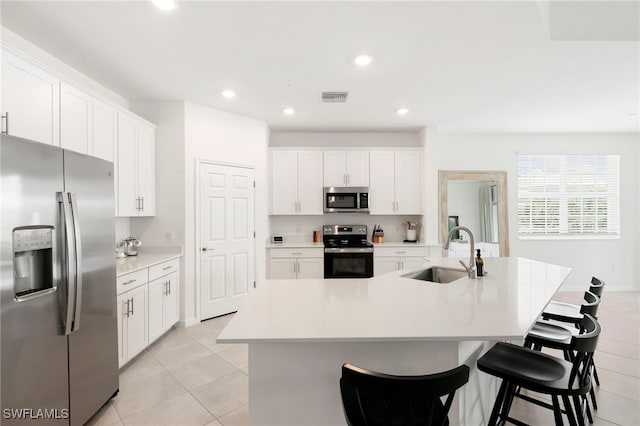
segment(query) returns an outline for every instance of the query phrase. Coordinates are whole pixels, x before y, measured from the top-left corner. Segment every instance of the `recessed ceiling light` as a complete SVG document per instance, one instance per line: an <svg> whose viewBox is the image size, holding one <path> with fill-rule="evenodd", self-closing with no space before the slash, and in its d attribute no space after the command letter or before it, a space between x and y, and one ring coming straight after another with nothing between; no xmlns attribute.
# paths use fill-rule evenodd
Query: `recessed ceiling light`
<svg viewBox="0 0 640 426"><path fill-rule="evenodd" d="M404 108L400 108L396 109L396 113L399 115L404 115L408 114L409 110L408 109L403 107Z"/></svg>
<svg viewBox="0 0 640 426"><path fill-rule="evenodd" d="M165 10L172 10L177 8L178 6L175 0L152 0L153 4L160 9Z"/></svg>
<svg viewBox="0 0 640 426"><path fill-rule="evenodd" d="M295 111L293 108L289 107L285 108L284 108L282 112L286 115L292 115L296 112Z"/></svg>
<svg viewBox="0 0 640 426"><path fill-rule="evenodd" d="M370 54L360 54L359 55L355 57L354 61L356 65L363 67L367 66L372 62L373 58Z"/></svg>
<svg viewBox="0 0 640 426"><path fill-rule="evenodd" d="M236 95L236 93L234 91L230 90L225 90L221 92L223 97L230 99L235 97Z"/></svg>

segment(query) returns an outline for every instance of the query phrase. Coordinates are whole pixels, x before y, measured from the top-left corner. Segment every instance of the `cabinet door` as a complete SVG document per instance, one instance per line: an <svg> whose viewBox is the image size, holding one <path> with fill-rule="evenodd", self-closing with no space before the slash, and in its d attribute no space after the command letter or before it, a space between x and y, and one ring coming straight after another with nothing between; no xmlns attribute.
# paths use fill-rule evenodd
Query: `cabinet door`
<svg viewBox="0 0 640 426"><path fill-rule="evenodd" d="M127 359L130 359L146 348L148 344L148 324L147 320L148 316L147 305L147 286L143 285L125 294L129 294L130 304L130 314L126 319L126 339Z"/></svg>
<svg viewBox="0 0 640 426"><path fill-rule="evenodd" d="M271 214L276 215L292 215L297 213L298 191L297 151L272 151L271 160L272 177L271 194Z"/></svg>
<svg viewBox="0 0 640 426"><path fill-rule="evenodd" d="M370 172L369 155L369 151L348 151L346 154L347 185L353 187L368 187L370 182L369 177Z"/></svg>
<svg viewBox="0 0 640 426"><path fill-rule="evenodd" d="M28 62L3 51L2 70L2 115L9 114L8 119L4 122L3 131L11 135L53 145L59 146L59 80Z"/></svg>
<svg viewBox="0 0 640 426"><path fill-rule="evenodd" d="M166 277L168 280L168 286L164 301L164 329L167 330L177 323L179 318L179 285L180 281L179 276L179 271L170 274Z"/></svg>
<svg viewBox="0 0 640 426"><path fill-rule="evenodd" d="M342 187L347 186L346 179L346 151L324 151L323 156L324 157L323 164L324 177L323 179L325 187Z"/></svg>
<svg viewBox="0 0 640 426"><path fill-rule="evenodd" d="M296 279L296 260L291 258L280 258L276 259L270 259L270 279Z"/></svg>
<svg viewBox="0 0 640 426"><path fill-rule="evenodd" d="M298 267L297 279L320 279L324 278L324 258L298 258L297 261Z"/></svg>
<svg viewBox="0 0 640 426"><path fill-rule="evenodd" d="M60 147L85 154L90 154L89 149L91 144L92 132L92 97L87 93L68 84L62 82L60 85Z"/></svg>
<svg viewBox="0 0 640 426"><path fill-rule="evenodd" d="M401 258L401 263L402 269L409 271L422 268L425 262L423 258L421 257L415 257L407 256L409 257L405 257Z"/></svg>
<svg viewBox="0 0 640 426"><path fill-rule="evenodd" d="M323 160L322 151L299 151L298 156L298 214L319 215L323 214Z"/></svg>
<svg viewBox="0 0 640 426"><path fill-rule="evenodd" d="M165 294L168 288L168 277L165 276L149 282L148 289L148 333L149 343L154 341L163 334L165 330L164 325L164 310Z"/></svg>
<svg viewBox="0 0 640 426"><path fill-rule="evenodd" d="M117 216L138 216L138 204L135 178L136 127L136 120L132 117L122 112L118 112L118 133L117 176Z"/></svg>
<svg viewBox="0 0 640 426"><path fill-rule="evenodd" d="M128 294L124 294L117 297L117 319L118 341L118 364L120 368L125 364L127 360L126 353L126 319Z"/></svg>
<svg viewBox="0 0 640 426"><path fill-rule="evenodd" d="M138 122L137 126L136 143L137 189L137 197L140 197L140 208L138 212L138 216L155 216L155 145L154 128L142 122Z"/></svg>
<svg viewBox="0 0 640 426"><path fill-rule="evenodd" d="M421 190L420 167L420 158L419 151L399 151L395 153L395 183L396 205L396 214L421 214Z"/></svg>
<svg viewBox="0 0 640 426"><path fill-rule="evenodd" d="M371 214L386 215L395 214L394 165L394 151L370 151L370 167L369 206Z"/></svg>
<svg viewBox="0 0 640 426"><path fill-rule="evenodd" d="M379 276L384 274L390 272L398 270L399 266L399 259L394 257L374 257L374 276Z"/></svg>
<svg viewBox="0 0 640 426"><path fill-rule="evenodd" d="M92 139L90 147L90 155L109 161L114 161L114 154L117 142L117 111L114 107L96 99L93 99L92 110L93 119L92 122Z"/></svg>

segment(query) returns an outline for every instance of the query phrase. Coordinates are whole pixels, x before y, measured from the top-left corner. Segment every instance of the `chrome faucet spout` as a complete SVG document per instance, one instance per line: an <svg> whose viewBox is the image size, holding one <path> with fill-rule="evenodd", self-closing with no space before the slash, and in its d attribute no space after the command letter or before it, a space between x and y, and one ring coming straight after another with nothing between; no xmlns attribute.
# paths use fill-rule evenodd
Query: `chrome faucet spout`
<svg viewBox="0 0 640 426"><path fill-rule="evenodd" d="M469 278L477 279L476 270L474 256L475 251L474 242L474 237L472 231L468 228L464 226L456 226L450 230L446 241L443 247L446 250L448 250L451 240L453 234L457 231L464 231L468 234L469 238L470 252L469 264L467 266L461 259L460 262L467 272Z"/></svg>

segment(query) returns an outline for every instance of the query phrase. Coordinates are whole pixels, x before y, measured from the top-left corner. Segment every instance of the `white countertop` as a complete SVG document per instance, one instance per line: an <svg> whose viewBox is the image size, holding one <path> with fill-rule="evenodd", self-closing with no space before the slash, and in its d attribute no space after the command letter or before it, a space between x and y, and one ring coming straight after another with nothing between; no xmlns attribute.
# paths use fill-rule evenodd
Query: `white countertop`
<svg viewBox="0 0 640 426"><path fill-rule="evenodd" d="M486 276L476 279L462 278L448 284L439 284L400 277L410 271L397 271L370 279L296 280L268 280L249 295L248 300L217 338L220 343L252 342L389 341L501 340L522 338L526 333L571 271L569 268L522 258L486 258L485 263ZM460 268L457 258L431 258L424 267L437 265Z"/></svg>
<svg viewBox="0 0 640 426"><path fill-rule="evenodd" d="M286 242L281 244L275 244L271 243L267 244L267 248L271 249L272 248L319 248L323 249L324 245L321 241L320 243L308 242Z"/></svg>
<svg viewBox="0 0 640 426"><path fill-rule="evenodd" d="M430 246L423 242L410 243L406 243L401 241L396 241L398 242L389 242L377 243L373 243L374 247L427 247Z"/></svg>
<svg viewBox="0 0 640 426"><path fill-rule="evenodd" d="M120 276L129 273L161 263L165 261L181 257L183 254L181 246L173 246L171 247L147 247L140 250L137 256L131 256L116 259L116 276Z"/></svg>

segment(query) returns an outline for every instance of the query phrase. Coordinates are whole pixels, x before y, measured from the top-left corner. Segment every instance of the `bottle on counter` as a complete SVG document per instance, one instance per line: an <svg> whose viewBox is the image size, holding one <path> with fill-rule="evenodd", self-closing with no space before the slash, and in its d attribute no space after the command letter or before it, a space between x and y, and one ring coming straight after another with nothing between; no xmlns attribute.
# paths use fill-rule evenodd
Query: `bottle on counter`
<svg viewBox="0 0 640 426"><path fill-rule="evenodd" d="M476 268L476 272L477 276L482 276L484 275L483 270L484 262L481 256L481 250L476 248L477 256L475 260Z"/></svg>

